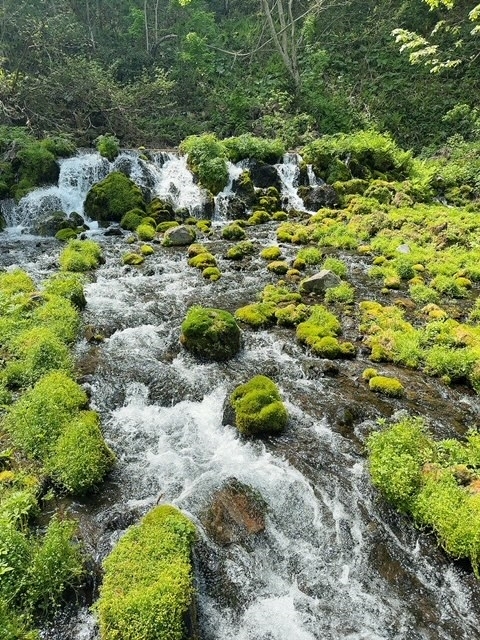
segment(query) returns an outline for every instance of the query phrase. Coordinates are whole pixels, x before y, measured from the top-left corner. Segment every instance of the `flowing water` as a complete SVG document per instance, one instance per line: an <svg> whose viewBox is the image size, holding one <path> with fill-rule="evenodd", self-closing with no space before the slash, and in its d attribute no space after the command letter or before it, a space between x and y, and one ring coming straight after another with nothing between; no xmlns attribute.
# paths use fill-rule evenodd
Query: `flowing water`
<svg viewBox="0 0 480 640"><path fill-rule="evenodd" d="M127 527L160 500L175 504L187 513L199 527L195 557L200 631L203 640L467 640L480 637L480 589L469 568L449 561L428 534L415 530L410 522L389 508L371 487L365 463L364 446L366 436L375 426L375 419L401 409L429 415L441 435L460 433L479 419L479 402L464 390L447 389L415 372L395 371L411 388L406 400L379 400L358 381L367 361L340 362L334 372L299 346L289 328L243 333L243 350L228 363L201 363L178 345L179 328L189 306L195 303L232 310L253 300L264 285L275 280L258 256L261 247L275 242L274 223L247 229L258 251L243 267L221 258L230 244L219 239L205 240L218 259L223 276L217 283L206 282L198 271L187 266L186 250L159 247L140 269L122 266L121 257L127 248L122 238L99 237L106 259L86 288L85 322L106 337L101 344L79 343L77 350L79 373L91 396L92 406L100 412L106 437L118 458L118 465L99 494L86 501L67 503L67 508L79 519L84 542L97 563L102 559ZM291 417L284 435L262 441L244 439L230 426L222 424L224 400L234 387L259 372L277 381ZM244 542L221 548L207 536L201 521L214 493L232 476L259 491L267 504L266 530ZM59 250L56 240L4 236L1 266L23 266L39 279L53 270ZM79 612L70 612L42 633L44 640L92 640L98 637L93 618L85 604ZM173 159L157 157L147 177L158 194L168 180L164 175ZM365 286L363 258L347 256L351 278L360 290ZM86 170L73 187L85 192ZM292 258L296 249L285 246L286 258ZM345 334L352 330L345 318Z"/></svg>

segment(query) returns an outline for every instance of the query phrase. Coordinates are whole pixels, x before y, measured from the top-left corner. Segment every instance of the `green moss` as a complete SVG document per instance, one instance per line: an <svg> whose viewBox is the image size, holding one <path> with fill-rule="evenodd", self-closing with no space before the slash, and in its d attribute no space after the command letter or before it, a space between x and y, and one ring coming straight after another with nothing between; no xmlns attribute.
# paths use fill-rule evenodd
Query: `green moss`
<svg viewBox="0 0 480 640"><path fill-rule="evenodd" d="M66 242L68 241L76 238L78 234L78 231L68 228L63 228L65 229L60 229L55 235L56 239L62 242Z"/></svg>
<svg viewBox="0 0 480 640"><path fill-rule="evenodd" d="M313 348L316 342L320 339L326 337L334 337L340 333L341 329L341 325L337 318L324 307L320 305L311 306L311 316L304 322L298 325L296 333L297 338L300 342Z"/></svg>
<svg viewBox="0 0 480 640"><path fill-rule="evenodd" d="M273 213L272 218L273 220L278 221L284 221L288 219L288 214L283 211L277 211Z"/></svg>
<svg viewBox="0 0 480 640"><path fill-rule="evenodd" d="M296 326L300 323L306 321L312 311L309 306L302 304L290 304L286 306L277 308L275 311L275 315L278 325L290 327Z"/></svg>
<svg viewBox="0 0 480 640"><path fill-rule="evenodd" d="M56 443L46 465L46 469L53 479L61 484L71 493L82 494L90 491L101 483L107 473L112 467L115 459L113 454L106 444L102 436L98 414L92 411L80 412L77 417L66 425Z"/></svg>
<svg viewBox="0 0 480 640"><path fill-rule="evenodd" d="M143 256L148 256L154 254L154 248L149 244L145 244L140 247L140 251Z"/></svg>
<svg viewBox="0 0 480 640"><path fill-rule="evenodd" d="M188 260L188 265L203 270L209 267L217 267L217 262L215 256L208 252L204 253L201 253Z"/></svg>
<svg viewBox="0 0 480 640"><path fill-rule="evenodd" d="M91 270L95 268L99 265L101 256L101 248L99 244L91 240L72 240L61 253L59 259L61 271L83 272Z"/></svg>
<svg viewBox="0 0 480 640"><path fill-rule="evenodd" d="M254 226L266 223L271 220L271 215L267 211L263 210L256 210L248 219L247 221L249 225Z"/></svg>
<svg viewBox="0 0 480 640"><path fill-rule="evenodd" d="M111 162L118 156L120 151L119 140L114 136L110 134L98 136L96 147L101 156L107 158Z"/></svg>
<svg viewBox="0 0 480 640"><path fill-rule="evenodd" d="M276 285L271 284L265 286L261 295L262 302L270 302L276 304L284 304L292 302L297 302L301 301L301 296L297 291L292 291L285 285L284 281Z"/></svg>
<svg viewBox="0 0 480 640"><path fill-rule="evenodd" d="M322 264L322 268L326 269L331 271L340 277L344 278L348 275L348 270L347 266L344 261L333 257L327 257Z"/></svg>
<svg viewBox="0 0 480 640"><path fill-rule="evenodd" d="M104 562L105 575L96 607L102 640L159 640L182 640L186 637L185 619L194 595L191 559L191 548L195 538L195 526L174 507L162 505L149 512L139 524L130 528Z"/></svg>
<svg viewBox="0 0 480 640"><path fill-rule="evenodd" d="M255 251L255 246L250 240L246 240L239 243L228 249L227 253L225 257L231 260L242 260L245 256L253 254Z"/></svg>
<svg viewBox="0 0 480 640"><path fill-rule="evenodd" d="M141 224L136 228L136 232L140 240L145 241L150 241L154 239L156 234L155 228L148 224Z"/></svg>
<svg viewBox="0 0 480 640"><path fill-rule="evenodd" d="M266 376L257 375L246 383L237 387L230 397L230 402L235 412L235 421L237 429L243 434L251 436L255 435L279 433L285 429L288 421L288 413L282 401L276 384Z"/></svg>
<svg viewBox="0 0 480 640"><path fill-rule="evenodd" d="M372 378L378 376L378 373L376 369L372 368L366 368L362 373L362 379L368 381Z"/></svg>
<svg viewBox="0 0 480 640"><path fill-rule="evenodd" d="M277 246L270 246L272 247L267 247L262 250L260 254L260 256L264 259L269 261L276 260L281 256L281 249Z"/></svg>
<svg viewBox="0 0 480 640"><path fill-rule="evenodd" d="M276 309L275 304L262 302L247 305L238 309L235 313L235 317L236 319L249 325L254 328L263 328L275 323L275 311Z"/></svg>
<svg viewBox="0 0 480 640"><path fill-rule="evenodd" d="M296 259L301 261L307 265L312 266L320 264L322 260L323 255L321 251L314 247L307 247L300 250L297 255Z"/></svg>
<svg viewBox="0 0 480 640"><path fill-rule="evenodd" d="M438 292L434 289L430 287L423 284L418 284L409 286L409 294L413 301L418 304L424 305L430 303L437 303L440 299Z"/></svg>
<svg viewBox="0 0 480 640"><path fill-rule="evenodd" d="M135 231L139 225L141 225L143 219L145 215L145 213L142 209L138 208L134 208L124 214L120 221L120 225L123 229L131 231Z"/></svg>
<svg viewBox="0 0 480 640"><path fill-rule="evenodd" d="M207 253L208 253L208 249L203 245L198 243L194 243L189 246L187 250L187 253L189 257L194 257L200 254Z"/></svg>
<svg viewBox="0 0 480 640"><path fill-rule="evenodd" d="M215 360L226 360L232 357L240 350L241 338L240 330L233 317L229 312L218 309L195 306L190 308L185 319L182 324L180 342L189 350L196 355Z"/></svg>
<svg viewBox="0 0 480 640"><path fill-rule="evenodd" d="M276 273L274 274L281 275L286 274L289 268L289 264L283 261L272 261L267 265L267 269L271 272Z"/></svg>
<svg viewBox="0 0 480 640"><path fill-rule="evenodd" d="M33 292L35 289L35 285L31 277L24 271L19 269L16 269L10 272L0 273L0 291L6 295L10 295L18 293L24 293Z"/></svg>
<svg viewBox="0 0 480 640"><path fill-rule="evenodd" d="M230 240L243 240L246 236L245 232L241 226L237 224L233 223L223 228L221 234L223 239Z"/></svg>
<svg viewBox="0 0 480 640"><path fill-rule="evenodd" d="M221 271L216 267L206 267L202 272L202 276L207 279L211 280L210 281L214 282L220 279L221 275Z"/></svg>
<svg viewBox="0 0 480 640"><path fill-rule="evenodd" d="M46 280L43 284L43 288L46 293L64 298L70 302L78 309L83 309L86 305L86 301L84 293L84 277L74 273L58 273Z"/></svg>
<svg viewBox="0 0 480 640"><path fill-rule="evenodd" d="M129 178L121 172L112 172L103 180L94 185L90 190L87 195L84 206L85 212L89 217L104 223L111 221L120 222L125 214L134 209L140 209L145 212L145 203L143 195L140 188Z"/></svg>
<svg viewBox="0 0 480 640"><path fill-rule="evenodd" d="M374 376L369 379L369 388L373 391L385 395L393 397L402 397L404 394L404 388L402 384L395 378L391 378L383 376Z"/></svg>
<svg viewBox="0 0 480 640"><path fill-rule="evenodd" d="M68 344L74 342L77 337L80 326L80 317L77 310L67 298L48 293L46 294L44 303L36 308L31 314L31 320L34 325L49 328L59 339Z"/></svg>
<svg viewBox="0 0 480 640"><path fill-rule="evenodd" d="M43 377L32 389L28 391L14 404L10 408L4 420L4 427L12 438L14 444L31 456L42 461L47 459L59 436L78 410L87 404L87 397L84 391L63 372L52 372Z"/></svg>
<svg viewBox="0 0 480 640"><path fill-rule="evenodd" d="M130 252L123 255L122 260L123 264L136 266L141 265L145 261L145 257L142 255L136 253Z"/></svg>
<svg viewBox="0 0 480 640"><path fill-rule="evenodd" d="M336 287L331 287L326 290L324 298L326 303L337 303L352 304L354 300L355 294L355 288L348 283L343 283Z"/></svg>
<svg viewBox="0 0 480 640"><path fill-rule="evenodd" d="M179 226L179 223L175 221L166 221L157 225L156 230L159 233L163 233L169 229L175 227Z"/></svg>

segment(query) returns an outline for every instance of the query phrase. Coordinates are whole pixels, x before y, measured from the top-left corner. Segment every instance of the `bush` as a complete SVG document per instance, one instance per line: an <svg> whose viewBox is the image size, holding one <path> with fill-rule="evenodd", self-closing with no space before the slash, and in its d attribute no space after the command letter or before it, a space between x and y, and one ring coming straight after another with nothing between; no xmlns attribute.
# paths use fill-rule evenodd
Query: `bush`
<svg viewBox="0 0 480 640"><path fill-rule="evenodd" d="M186 349L199 356L214 360L226 360L234 356L240 349L241 337L240 330L233 317L229 312L218 309L195 306L190 308L185 319L182 323L180 341Z"/></svg>
<svg viewBox="0 0 480 640"><path fill-rule="evenodd" d="M230 402L235 412L235 425L240 432L245 435L253 435L278 433L284 430L288 421L288 413L282 401L276 384L266 376L257 375L246 383L237 387L230 397Z"/></svg>
<svg viewBox="0 0 480 640"><path fill-rule="evenodd" d="M271 164L279 162L285 153L286 149L282 141L278 139L273 140L256 137L250 134L244 134L237 137L228 138L223 140L223 144L227 151L228 157L232 163L236 163L244 159L251 158Z"/></svg>
<svg viewBox="0 0 480 640"><path fill-rule="evenodd" d="M100 484L106 474L112 467L115 459L113 454L104 441L101 431L98 414L92 411L86 411L81 413L66 425L56 443L52 454L47 463L47 470L52 477L66 488L69 492L77 494L87 493Z"/></svg>
<svg viewBox="0 0 480 640"><path fill-rule="evenodd" d="M188 156L188 164L192 171L198 178L201 185L210 191L213 195L217 195L228 184L228 171L226 159L227 155L226 149L220 141L212 134L204 134L200 136L191 136L185 139L180 145L180 152Z"/></svg>
<svg viewBox="0 0 480 640"><path fill-rule="evenodd" d="M100 135L97 141L96 147L101 156L107 158L111 162L119 155L120 149L119 144L119 140L115 136L108 134L104 135Z"/></svg>
<svg viewBox="0 0 480 640"><path fill-rule="evenodd" d="M101 249L99 244L91 240L72 240L68 245L61 253L59 259L61 271L83 272L91 270L95 268L99 265L101 256Z"/></svg>
<svg viewBox="0 0 480 640"><path fill-rule="evenodd" d="M139 524L130 528L104 562L105 575L96 607L102 640L159 640L182 640L186 637L185 620L194 592L190 555L195 536L195 526L174 507L163 505L153 509Z"/></svg>

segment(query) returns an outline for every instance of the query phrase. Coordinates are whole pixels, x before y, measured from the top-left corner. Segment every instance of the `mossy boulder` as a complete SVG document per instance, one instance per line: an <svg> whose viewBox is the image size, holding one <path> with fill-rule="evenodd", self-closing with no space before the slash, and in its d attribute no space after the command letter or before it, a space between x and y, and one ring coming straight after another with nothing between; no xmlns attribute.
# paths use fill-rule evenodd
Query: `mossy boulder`
<svg viewBox="0 0 480 640"><path fill-rule="evenodd" d="M145 212L141 209L137 208L129 211L125 213L121 219L120 224L121 228L131 231L135 231L138 226L142 224L142 221L145 216Z"/></svg>
<svg viewBox="0 0 480 640"><path fill-rule="evenodd" d="M125 214L134 209L138 209L145 211L146 207L144 197L140 188L129 178L121 172L113 172L104 179L93 186L88 193L85 201L84 210L87 215L101 224L106 224L111 221L116 222L120 222Z"/></svg>
<svg viewBox="0 0 480 640"><path fill-rule="evenodd" d="M249 240L244 240L229 248L225 256L228 260L241 260L245 257L254 253L255 251L255 247L253 243Z"/></svg>
<svg viewBox="0 0 480 640"><path fill-rule="evenodd" d="M234 318L229 312L219 309L195 306L190 308L181 327L180 341L185 348L198 356L208 359L220 361L231 359L241 348L241 332Z"/></svg>
<svg viewBox="0 0 480 640"><path fill-rule="evenodd" d="M184 246L191 245L195 241L196 237L195 227L188 225L182 225L173 227L166 230L164 236L162 243L165 246Z"/></svg>
<svg viewBox="0 0 480 640"><path fill-rule="evenodd" d="M288 414L284 404L281 399L277 386L269 377L258 375L236 388L230 397L230 403L235 413L235 426L242 434L250 436L273 434L278 434L284 430L288 421Z"/></svg>
<svg viewBox="0 0 480 640"><path fill-rule="evenodd" d="M369 387L372 391L392 397L402 397L405 391L404 387L398 379L377 375L371 377L369 380Z"/></svg>
<svg viewBox="0 0 480 640"><path fill-rule="evenodd" d="M243 228L237 224L233 223L223 228L221 234L223 239L230 240L243 240L246 236L245 232Z"/></svg>
<svg viewBox="0 0 480 640"><path fill-rule="evenodd" d="M195 527L191 521L173 506L161 505L149 512L140 523L130 528L104 562L105 575L96 607L102 640L177 640L184 640L187 636L186 622L189 612L193 607L194 590L191 557L192 546L195 538Z"/></svg>
<svg viewBox="0 0 480 640"><path fill-rule="evenodd" d="M100 264L102 257L102 253L100 245L94 241L90 240L72 240L61 253L59 259L61 271L79 272L83 272L91 270L95 268Z"/></svg>

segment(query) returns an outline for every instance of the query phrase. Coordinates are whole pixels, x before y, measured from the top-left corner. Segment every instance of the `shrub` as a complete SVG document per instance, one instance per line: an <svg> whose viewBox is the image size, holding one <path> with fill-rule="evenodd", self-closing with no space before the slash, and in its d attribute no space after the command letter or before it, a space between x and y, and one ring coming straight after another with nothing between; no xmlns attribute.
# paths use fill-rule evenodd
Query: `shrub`
<svg viewBox="0 0 480 640"><path fill-rule="evenodd" d="M199 356L215 360L226 360L234 356L240 349L241 336L239 328L231 314L225 310L195 306L190 308L185 319L182 323L180 341L186 349Z"/></svg>
<svg viewBox="0 0 480 640"><path fill-rule="evenodd" d="M259 138L247 133L236 137L228 138L223 140L223 144L227 151L228 157L234 164L244 159L251 158L273 164L278 163L285 153L286 149L282 141L278 139L273 140L269 139Z"/></svg>
<svg viewBox="0 0 480 640"><path fill-rule="evenodd" d="M98 414L92 411L86 411L81 413L66 425L56 443L46 466L50 475L70 492L77 494L83 494L98 486L113 465L115 459L113 454L104 441L101 431Z"/></svg>
<svg viewBox="0 0 480 640"><path fill-rule="evenodd" d="M225 148L214 134L204 134L200 136L191 136L185 139L180 145L180 152L187 155L188 164L192 171L198 178L201 185L210 191L213 195L217 195L228 183L228 169L226 159L227 153Z"/></svg>
<svg viewBox="0 0 480 640"><path fill-rule="evenodd" d="M369 381L369 388L373 391L385 395L393 397L400 397L404 395L404 388L402 384L395 378L391 378L377 375L370 378Z"/></svg>
<svg viewBox="0 0 480 640"><path fill-rule="evenodd" d="M95 268L99 265L101 256L101 248L99 244L91 240L72 240L61 253L59 259L61 271L83 272L91 270Z"/></svg>
<svg viewBox="0 0 480 640"><path fill-rule="evenodd" d="M119 144L119 140L115 136L108 134L104 135L100 135L97 141L96 147L101 156L107 158L111 162L119 155L120 149Z"/></svg>
<svg viewBox="0 0 480 640"><path fill-rule="evenodd" d="M230 397L230 402L235 412L235 421L237 429L244 435L255 435L280 432L284 430L288 421L288 413L282 401L276 384L266 376L257 375L246 383L237 387Z"/></svg>
<svg viewBox="0 0 480 640"><path fill-rule="evenodd" d="M102 640L139 640L158 640L183 640L186 632L184 623L194 592L190 555L195 536L195 526L173 506L163 505L153 509L139 524L130 528L104 562L105 575L96 607Z"/></svg>

